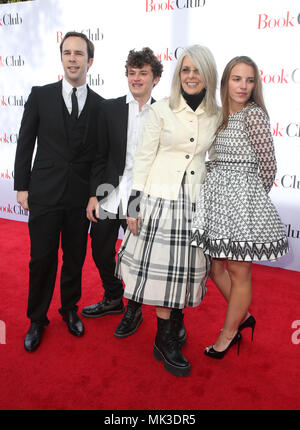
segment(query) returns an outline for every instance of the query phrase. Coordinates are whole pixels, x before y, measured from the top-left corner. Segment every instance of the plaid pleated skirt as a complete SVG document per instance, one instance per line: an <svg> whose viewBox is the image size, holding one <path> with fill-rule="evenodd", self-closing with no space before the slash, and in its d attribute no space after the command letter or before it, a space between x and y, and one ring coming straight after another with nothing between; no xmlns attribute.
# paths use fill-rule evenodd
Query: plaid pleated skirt
<svg viewBox="0 0 300 430"><path fill-rule="evenodd" d="M181 186L178 200L168 200L147 195L143 195L140 205L141 224L138 235L133 235L128 228L125 234L117 257L116 276L124 281L125 285L124 297L138 302L151 305L175 308L193 307L199 305L206 293L206 282L208 278L211 262L211 257L204 254L201 249L190 245L191 237L191 224L194 210L188 193L184 193L184 185Z"/></svg>

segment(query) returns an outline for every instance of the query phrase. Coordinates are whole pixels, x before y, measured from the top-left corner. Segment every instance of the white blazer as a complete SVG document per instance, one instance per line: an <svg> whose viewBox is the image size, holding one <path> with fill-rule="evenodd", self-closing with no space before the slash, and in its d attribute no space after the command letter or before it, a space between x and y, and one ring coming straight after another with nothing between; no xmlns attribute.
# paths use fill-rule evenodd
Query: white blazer
<svg viewBox="0 0 300 430"><path fill-rule="evenodd" d="M139 145L136 152L133 170L133 189L138 190L156 197L172 200L177 200L181 184L185 173L186 177L185 181L189 186L192 202L196 201L199 195L200 184L204 181L206 172L205 163L206 153L213 141L220 118L220 112L216 115L208 116L201 105L194 112L186 103L182 96L179 105L175 110L170 110L168 97L151 105L149 114L144 128L142 140Z"/></svg>

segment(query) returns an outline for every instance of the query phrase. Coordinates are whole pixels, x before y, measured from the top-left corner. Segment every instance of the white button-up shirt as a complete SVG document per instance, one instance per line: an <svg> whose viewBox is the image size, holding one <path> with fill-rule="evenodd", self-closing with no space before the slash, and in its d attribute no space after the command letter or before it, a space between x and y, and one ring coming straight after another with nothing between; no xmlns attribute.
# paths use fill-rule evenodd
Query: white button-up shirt
<svg viewBox="0 0 300 430"><path fill-rule="evenodd" d="M71 115L72 109L72 103L71 98L73 87L65 78L63 78L62 83L62 92L64 100L64 101L69 112ZM82 85L84 86L77 87L76 96L77 96L78 104L78 116L80 115L83 108L85 104L87 96L87 84Z"/></svg>
<svg viewBox="0 0 300 430"><path fill-rule="evenodd" d="M132 173L135 154L140 141L141 141L144 125L147 118L151 102L151 96L140 112L139 110L139 104L134 98L130 91L126 98L126 103L128 103L128 117L127 140L127 145L125 166L123 175L118 187L111 193L109 195L101 205L102 208L108 212L117 214L120 203L122 203L123 214L126 214L128 202L132 188Z"/></svg>

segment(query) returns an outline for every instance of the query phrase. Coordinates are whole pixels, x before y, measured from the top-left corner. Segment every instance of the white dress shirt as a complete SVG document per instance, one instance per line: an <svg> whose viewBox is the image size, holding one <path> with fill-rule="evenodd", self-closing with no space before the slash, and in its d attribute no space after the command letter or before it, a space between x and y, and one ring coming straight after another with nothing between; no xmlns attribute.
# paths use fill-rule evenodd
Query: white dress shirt
<svg viewBox="0 0 300 430"><path fill-rule="evenodd" d="M139 103L134 98L130 91L126 98L126 103L128 103L128 118L127 141L127 146L125 166L123 175L118 187L101 203L101 207L105 210L111 213L117 214L120 203L122 203L123 214L126 214L128 202L132 188L132 173L135 154L140 141L141 141L144 125L147 118L151 102L151 96L140 112L139 109Z"/></svg>
<svg viewBox="0 0 300 430"><path fill-rule="evenodd" d="M62 83L62 92L64 100L64 101L69 112L71 115L72 109L72 103L71 98L73 87L65 78L63 78ZM82 110L85 104L87 96L87 84L82 85L84 86L77 87L76 96L77 96L78 104L78 116L80 116Z"/></svg>

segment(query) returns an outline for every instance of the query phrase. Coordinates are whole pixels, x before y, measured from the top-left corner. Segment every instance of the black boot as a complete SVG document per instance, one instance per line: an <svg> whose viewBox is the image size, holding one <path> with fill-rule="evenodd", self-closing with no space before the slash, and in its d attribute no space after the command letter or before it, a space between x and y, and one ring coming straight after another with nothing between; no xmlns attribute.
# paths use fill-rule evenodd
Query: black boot
<svg viewBox="0 0 300 430"><path fill-rule="evenodd" d="M121 338L129 336L136 332L143 319L142 314L142 304L136 302L131 300L128 301L127 309L121 321L117 327L115 331L114 336Z"/></svg>
<svg viewBox="0 0 300 430"><path fill-rule="evenodd" d="M104 296L103 300L95 304L87 306L82 309L81 313L84 317L91 318L96 318L112 314L120 314L124 312L124 306L123 302L122 297L117 299L109 299L105 297Z"/></svg>
<svg viewBox="0 0 300 430"><path fill-rule="evenodd" d="M185 345L187 336L183 320L184 316L182 309L172 309L170 316L170 319L173 321L174 333L178 340L180 348L181 348Z"/></svg>
<svg viewBox="0 0 300 430"><path fill-rule="evenodd" d="M157 317L157 332L154 344L153 350L154 356L157 361L163 361L165 369L170 373L176 376L187 376L190 372L190 364L180 351L179 343L177 338L174 332L173 320L170 319L166 320Z"/></svg>

